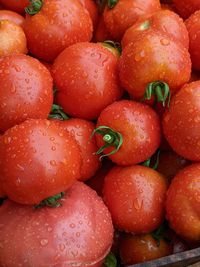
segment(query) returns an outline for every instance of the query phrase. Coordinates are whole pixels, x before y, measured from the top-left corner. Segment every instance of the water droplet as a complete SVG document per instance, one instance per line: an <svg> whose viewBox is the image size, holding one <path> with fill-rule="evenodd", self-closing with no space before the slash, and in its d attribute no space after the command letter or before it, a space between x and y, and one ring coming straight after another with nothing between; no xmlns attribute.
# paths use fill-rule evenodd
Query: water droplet
<svg viewBox="0 0 200 267"><path fill-rule="evenodd" d="M47 245L49 241L46 239L42 239L40 242L40 243L42 246L46 246Z"/></svg>
<svg viewBox="0 0 200 267"><path fill-rule="evenodd" d="M71 223L70 226L71 228L75 228L75 224L73 223Z"/></svg>
<svg viewBox="0 0 200 267"><path fill-rule="evenodd" d="M12 92L10 93L15 93L16 92L16 88L14 84L13 86L12 86L10 91Z"/></svg>
<svg viewBox="0 0 200 267"><path fill-rule="evenodd" d="M53 145L51 148L52 151L55 151L56 149L55 145L54 147Z"/></svg>
<svg viewBox="0 0 200 267"><path fill-rule="evenodd" d="M65 245L64 244L60 244L59 247L60 250L63 251L65 250Z"/></svg>
<svg viewBox="0 0 200 267"><path fill-rule="evenodd" d="M160 40L160 43L165 46L168 46L170 43L171 42L167 39L164 38Z"/></svg>
<svg viewBox="0 0 200 267"><path fill-rule="evenodd" d="M56 166L57 164L55 160L51 160L50 163L51 166Z"/></svg>
<svg viewBox="0 0 200 267"><path fill-rule="evenodd" d="M136 210L140 210L141 209L143 204L143 200L137 199L136 199L133 204Z"/></svg>

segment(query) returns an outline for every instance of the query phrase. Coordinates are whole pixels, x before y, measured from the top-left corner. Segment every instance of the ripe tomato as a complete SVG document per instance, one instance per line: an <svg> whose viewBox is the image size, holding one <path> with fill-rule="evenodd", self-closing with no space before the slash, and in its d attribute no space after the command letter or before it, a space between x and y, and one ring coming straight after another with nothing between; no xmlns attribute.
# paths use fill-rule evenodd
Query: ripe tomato
<svg viewBox="0 0 200 267"><path fill-rule="evenodd" d="M135 166L123 167L116 166L112 169L105 178L103 193L105 202L112 215L113 222L119 230L130 232L137 234L147 233L156 229L162 222L164 215L165 196L167 187L164 177L153 169L138 165L133 165Z"/></svg>
<svg viewBox="0 0 200 267"><path fill-rule="evenodd" d="M1 39L0 48L0 57L5 56L12 54L26 54L27 52L27 43L25 34L22 28L18 25L8 20L0 20L0 41Z"/></svg>
<svg viewBox="0 0 200 267"><path fill-rule="evenodd" d="M200 70L200 62L199 64L200 58L200 43L199 45L200 39L200 11L197 11L186 20L186 26L188 30L190 43L189 46L189 50L191 57L193 69Z"/></svg>
<svg viewBox="0 0 200 267"><path fill-rule="evenodd" d="M37 204L44 199L66 190L74 183L76 179L80 178L81 156L78 145L74 138L68 133L59 127L54 121L42 120L37 120L31 119L13 127L6 131L1 140L3 142L0 154L0 160L1 172L0 177L3 185L3 189L8 197L14 201L24 204Z"/></svg>
<svg viewBox="0 0 200 267"><path fill-rule="evenodd" d="M157 115L153 109L147 105L132 101L128 100L120 100L122 101L115 102L103 110L98 119L97 125L97 129L102 126L103 127L100 131L96 130L96 138L98 147L106 146L103 152L106 155L115 150L117 152L108 156L115 164L127 166L126 165L136 164L144 161L151 157L159 146L160 142L160 124L159 119ZM108 136L109 140L107 142L106 139ZM109 129L105 128L105 126L111 128ZM122 138L122 144L119 143Z"/></svg>
<svg viewBox="0 0 200 267"><path fill-rule="evenodd" d="M55 84L57 88L56 101L59 105L61 105L66 113L72 116L89 120L96 119L104 108L121 97L122 91L119 85L118 74L117 69L118 57L102 46L102 45L91 43L84 42L86 43L79 43L67 48L58 56L53 65L53 75Z"/></svg>
<svg viewBox="0 0 200 267"><path fill-rule="evenodd" d="M5 266L14 267L19 266L23 267L32 266L42 267L46 266L50 267L71 266L89 267L96 266L100 266L102 261L107 254L112 244L113 232L113 228L111 218L109 213L101 198L98 197L94 191L82 183L78 182L67 191L65 196L60 200L61 206L57 208L53 208L46 207L36 210L30 206L20 205L7 199L0 208L0 242L1 246L0 255L0 265Z"/></svg>
<svg viewBox="0 0 200 267"><path fill-rule="evenodd" d="M53 98L53 87L52 78L49 72L40 62L35 59L25 55L11 55L0 59L0 105L1 109L0 118L0 131L4 131L11 127L24 121L28 118L47 118L52 106Z"/></svg>
<svg viewBox="0 0 200 267"><path fill-rule="evenodd" d="M8 10L0 10L0 21L4 20L8 20L13 22L20 26L22 26L24 22L25 18L24 20L24 17L15 12Z"/></svg>
<svg viewBox="0 0 200 267"><path fill-rule="evenodd" d="M200 134L199 130L200 124L200 108L199 104L200 94L200 81L196 81L186 85L172 98L171 103L169 108L164 115L163 120L163 127L165 136L167 140L173 149L177 153L183 157L192 161L200 161Z"/></svg>
<svg viewBox="0 0 200 267"><path fill-rule="evenodd" d="M189 46L189 39L187 30L185 25L182 19L175 13L171 11L167 10L160 10L148 18L141 19L126 31L123 37L122 42L122 47L126 47L129 43L134 42L138 35L139 35L144 32L148 32L149 30L153 30L161 32L166 34L175 41L182 43L188 50Z"/></svg>
<svg viewBox="0 0 200 267"><path fill-rule="evenodd" d="M121 40L125 31L137 21L137 19L145 15L153 13L157 11L161 8L159 0L137 0L133 1L127 0L118 0L116 5L112 8L109 7L108 4L106 5L103 16L104 16L104 21L106 25L106 27L111 34L113 38L119 41Z"/></svg>
<svg viewBox="0 0 200 267"><path fill-rule="evenodd" d="M98 42L102 42L106 40L110 40L112 39L110 33L108 31L104 22L104 19L102 15L99 19L96 29L94 33L94 41Z"/></svg>
<svg viewBox="0 0 200 267"><path fill-rule="evenodd" d="M169 222L171 227L178 235L182 236L186 240L200 242L200 164L193 164L180 171L172 181L167 194L166 208L167 212L167 218Z"/></svg>
<svg viewBox="0 0 200 267"><path fill-rule="evenodd" d="M101 165L98 156L94 153L98 150L95 140L90 138L93 131L94 131L95 125L91 122L85 120L79 119L73 119L73 118L68 120L62 121L58 121L58 122L62 128L69 132L75 139L79 145L80 150L81 152L82 160L80 180L85 181L92 177L96 172L100 166Z"/></svg>
<svg viewBox="0 0 200 267"><path fill-rule="evenodd" d="M156 259L170 255L173 251L172 249L172 245L163 239L158 240L160 241L154 239L151 234L136 235L136 236L129 234L123 234L120 240L120 257L124 265L130 265L144 262Z"/></svg>
<svg viewBox="0 0 200 267"><path fill-rule="evenodd" d="M119 72L122 85L131 95L137 99L143 98L147 84L157 81L162 81L168 84L173 95L182 85L189 81L191 72L191 63L190 56L186 48L166 35L160 32L159 33L152 30L146 33L139 35L135 42L130 44L123 50L121 58L119 62Z"/></svg>
<svg viewBox="0 0 200 267"><path fill-rule="evenodd" d="M4 8L14 11L18 13L24 13L24 9L29 5L29 0L0 0L0 4L2 4Z"/></svg>
<svg viewBox="0 0 200 267"><path fill-rule="evenodd" d="M27 14L25 19L24 28L27 38L29 51L35 56L46 61L52 61L67 47L75 43L80 42L89 41L92 37L92 22L90 16L88 12L81 4L78 0L59 0L55 1L49 0L44 1L40 10L38 13L32 16Z"/></svg>
<svg viewBox="0 0 200 267"><path fill-rule="evenodd" d="M199 0L173 0L173 4L174 3L176 9L181 16L185 19L187 18L196 11L200 9L200 4Z"/></svg>
<svg viewBox="0 0 200 267"><path fill-rule="evenodd" d="M93 23L93 28L95 29L98 22L98 7L93 0L79 0L79 1L83 6L83 7L87 9L89 13Z"/></svg>

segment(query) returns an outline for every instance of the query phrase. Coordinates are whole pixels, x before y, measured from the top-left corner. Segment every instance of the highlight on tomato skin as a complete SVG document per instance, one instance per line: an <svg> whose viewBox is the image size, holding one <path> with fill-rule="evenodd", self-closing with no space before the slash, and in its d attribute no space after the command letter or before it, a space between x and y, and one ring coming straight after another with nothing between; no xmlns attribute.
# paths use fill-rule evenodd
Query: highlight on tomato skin
<svg viewBox="0 0 200 267"><path fill-rule="evenodd" d="M23 16L17 13L10 10L0 10L0 21L3 20L8 20L13 22L22 27L23 24L25 20Z"/></svg>

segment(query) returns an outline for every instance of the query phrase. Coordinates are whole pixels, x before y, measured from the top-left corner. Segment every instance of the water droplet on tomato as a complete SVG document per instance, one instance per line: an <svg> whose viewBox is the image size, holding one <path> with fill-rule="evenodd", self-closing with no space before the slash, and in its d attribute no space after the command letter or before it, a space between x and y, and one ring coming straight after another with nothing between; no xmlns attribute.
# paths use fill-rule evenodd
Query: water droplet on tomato
<svg viewBox="0 0 200 267"><path fill-rule="evenodd" d="M62 250L62 253L65 249L65 245L63 244L59 244L59 248L61 252Z"/></svg>
<svg viewBox="0 0 200 267"><path fill-rule="evenodd" d="M55 160L50 160L50 165L52 166L56 166L57 164Z"/></svg>
<svg viewBox="0 0 200 267"><path fill-rule="evenodd" d="M143 200L139 199L136 199L133 204L136 210L140 210L142 208L143 204Z"/></svg>
<svg viewBox="0 0 200 267"><path fill-rule="evenodd" d="M164 38L160 40L160 43L165 46L168 46L170 43L171 42L167 39Z"/></svg>
<svg viewBox="0 0 200 267"><path fill-rule="evenodd" d="M48 243L49 242L48 239L42 239L40 242L40 243L42 246L46 246Z"/></svg>

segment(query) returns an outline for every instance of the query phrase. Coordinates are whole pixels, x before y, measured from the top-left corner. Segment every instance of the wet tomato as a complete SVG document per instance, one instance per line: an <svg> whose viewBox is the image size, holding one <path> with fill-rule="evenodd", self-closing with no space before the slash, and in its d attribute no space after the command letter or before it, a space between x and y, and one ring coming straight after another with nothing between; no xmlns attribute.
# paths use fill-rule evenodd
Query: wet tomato
<svg viewBox="0 0 200 267"><path fill-rule="evenodd" d="M93 28L95 29L98 22L98 7L93 0L79 0L79 1L83 6L83 7L87 9L89 13L93 23Z"/></svg>
<svg viewBox="0 0 200 267"><path fill-rule="evenodd" d="M14 201L24 204L37 204L42 200L66 190L74 183L76 179L80 178L80 170L82 161L80 151L77 143L73 137L68 133L60 128L54 121L44 120L46 119L37 120L31 119L24 122L11 128L5 132L1 139L0 164L1 170L0 179L3 185L3 189L8 197Z"/></svg>
<svg viewBox="0 0 200 267"><path fill-rule="evenodd" d="M23 267L32 266L42 267L47 266L51 267L56 266L61 266L100 267L102 261L109 251L112 244L113 232L113 228L111 218L109 213L101 198L98 197L94 191L82 183L78 182L67 191L65 196L60 200L61 206L53 209L48 207L44 207L40 209L35 209L30 206L20 205L7 199L0 208L0 242L1 246L0 255L0 265L5 266L14 267L19 266Z"/></svg>
<svg viewBox="0 0 200 267"><path fill-rule="evenodd" d="M10 10L0 10L0 21L4 20L8 20L13 22L20 26L22 26L24 22L25 18L24 20L24 17L17 13Z"/></svg>
<svg viewBox="0 0 200 267"><path fill-rule="evenodd" d="M94 41L98 42L102 42L106 40L112 40L111 35L108 31L105 24L103 16L102 15L99 19L96 29L94 33Z"/></svg>
<svg viewBox="0 0 200 267"><path fill-rule="evenodd" d="M55 84L57 89L56 98L56 102L63 107L64 111L71 116L89 120L96 119L104 108L121 97L122 91L119 84L117 68L118 56L115 55L101 45L92 43L85 42L76 44L65 49L56 59L53 65L53 75Z"/></svg>
<svg viewBox="0 0 200 267"><path fill-rule="evenodd" d="M172 181L167 194L166 208L167 214L167 218L169 222L172 229L180 236L189 241L200 242L200 164L192 164L184 169L178 173Z"/></svg>
<svg viewBox="0 0 200 267"><path fill-rule="evenodd" d="M0 4L2 4L4 8L14 11L18 13L24 13L24 9L29 5L29 0L0 0Z"/></svg>
<svg viewBox="0 0 200 267"><path fill-rule="evenodd" d="M181 16L185 19L187 18L196 11L200 9L200 4L199 0L173 0L173 4L174 3L176 9Z"/></svg>
<svg viewBox="0 0 200 267"><path fill-rule="evenodd" d="M93 31L92 22L90 16L88 12L81 4L78 0L59 0L55 1L47 0L43 2L40 10L35 12L37 13L33 15L27 14L25 19L24 28L27 38L29 51L35 56L46 61L52 61L67 47L75 43L80 42L89 41L92 37L92 29Z"/></svg>
<svg viewBox="0 0 200 267"><path fill-rule="evenodd" d="M0 131L4 131L11 127L24 121L28 118L37 118L46 119L51 109L52 104L53 100L53 85L52 78L48 70L37 60L31 57L24 55L12 55L0 59L0 104L1 108L0 119Z"/></svg>
<svg viewBox="0 0 200 267"><path fill-rule="evenodd" d="M123 167L116 166L112 169L105 178L103 193L104 199L107 206L111 213L114 225L120 230L137 234L147 233L156 229L162 222L164 215L165 196L167 187L164 177L153 169L138 165L133 165L135 166Z"/></svg>

